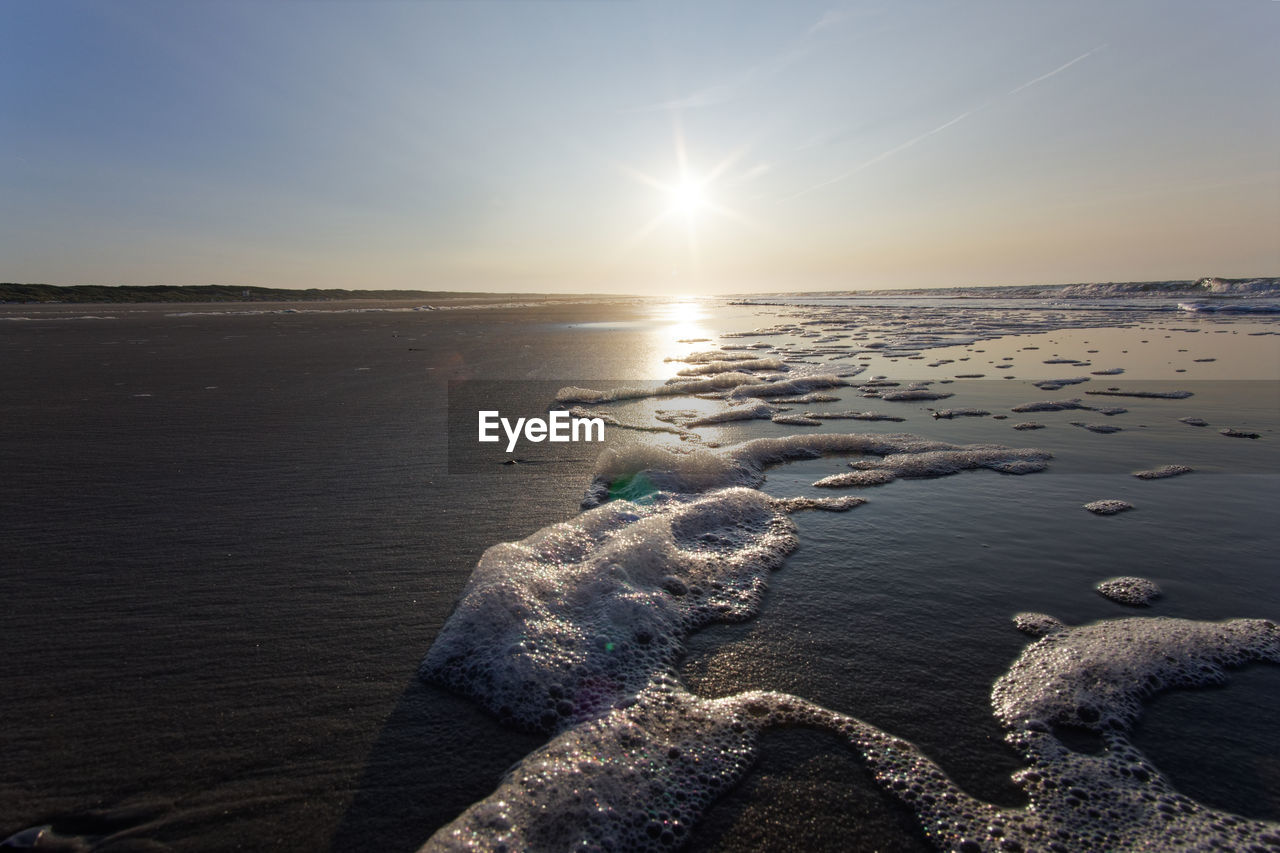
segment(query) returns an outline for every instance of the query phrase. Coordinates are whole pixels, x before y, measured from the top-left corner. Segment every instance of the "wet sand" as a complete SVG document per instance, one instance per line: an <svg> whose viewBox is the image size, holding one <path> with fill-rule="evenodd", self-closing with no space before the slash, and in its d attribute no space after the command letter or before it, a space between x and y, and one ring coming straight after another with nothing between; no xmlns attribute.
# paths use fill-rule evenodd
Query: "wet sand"
<svg viewBox="0 0 1280 853"><path fill-rule="evenodd" d="M10 638L0 672L10 692L0 723L10 735L0 791L0 835L51 821L71 835L153 839L180 848L413 849L493 788L500 774L543 740L503 727L472 703L412 676L484 549L573 516L593 468L592 453L540 465L450 467L444 437L449 379L500 380L513 396L519 380L666 379L688 364L664 360L699 350L768 343L784 358L863 365L853 385L880 373L903 382L982 372L986 378L930 386L954 394L940 401L864 398L854 387L838 389L840 402L796 405L792 412L879 410L904 422L827 421L821 431L914 432L948 441L1052 447L1052 471L1081 476L1036 482L1024 500L1060 502L1072 525L1137 523L1148 537L1185 508L1178 498L1204 474L1276 473L1276 388L1268 324L1183 318L1121 329L1060 329L920 351L892 349L834 361L808 340L773 334L721 339L720 333L785 323L787 310L735 306L706 311L625 300L526 307L351 313L291 305L299 313L228 314L226 306L41 307L39 319L5 320L27 306L0 306L4 422L0 598L8 603ZM959 615L946 628L982 646L988 683L954 683L948 696L974 698L960 737L908 708L921 701L912 676L872 697L855 686L826 696L812 691L832 675L806 669L804 615L823 585L804 574L829 570L816 546L790 560L757 621L696 636L684 668L692 687L715 693L760 686L792 689L852 712L865 704L889 727L928 747L967 788L994 801L1018 801L1006 778L1016 761L981 741L998 736L982 694L1023 641L1011 626L973 632ZM770 734L758 769L706 816L691 849L779 849L799 837L828 850L859 832L887 850L922 846L909 814L874 790L859 767L807 733ZM925 532L903 559L939 553L957 529L940 506L920 518L898 483L857 491L872 501L850 515L884 512L879 533L857 524L863 560L891 552L893 530L908 516ZM1077 397L1090 406L1124 406L1128 413L1036 412L1046 431L1014 432L1020 402ZM723 443L808 429L761 420L700 428L701 440ZM1277 601L1265 592L1213 590L1203 616L1276 615L1238 609ZM811 482L840 470L838 461L770 475L771 493L812 496ZM1192 389L1187 400L1089 397L1084 391L1111 387ZM1087 500L1128 496L1152 488L1116 519L1095 518L1078 508ZM1141 483L1131 472L1177 462L1197 470L1167 483ZM941 502L975 500L954 477L930 488ZM1174 576L1160 607L1188 609L1186 578ZM979 489L974 536L1002 525ZM1007 613L1070 598L1056 582ZM638 420L673 404L642 400L613 409ZM1091 380L1046 393L1028 380L1078 375ZM1082 416L1126 427L1104 436L1070 426ZM819 543L850 522L804 520ZM1009 417L934 417L935 411L970 407ZM1094 481L1113 472L1130 492L1098 493ZM1032 542L1000 545L1014 561L1033 559ZM1074 603L1053 613L1077 622L1094 612ZM1258 431L1257 442L1221 436L1227 425ZM1142 550L1107 533L1095 549ZM546 405L539 382L513 404ZM1038 537L1061 535L1054 524L1026 517ZM819 625L814 636L836 649L850 644ZM609 441L632 444L639 435L616 430ZM1244 559L1260 544L1244 541L1235 555ZM720 402L680 400L711 412ZM1205 416L1207 429L1177 420Z"/></svg>

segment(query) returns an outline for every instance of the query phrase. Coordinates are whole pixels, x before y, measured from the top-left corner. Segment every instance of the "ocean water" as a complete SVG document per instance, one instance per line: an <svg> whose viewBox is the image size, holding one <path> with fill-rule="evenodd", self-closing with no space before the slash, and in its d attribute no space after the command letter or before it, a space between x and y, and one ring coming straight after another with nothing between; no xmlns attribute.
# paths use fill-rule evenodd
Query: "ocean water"
<svg viewBox="0 0 1280 853"><path fill-rule="evenodd" d="M1203 624L1280 616L1276 554L1280 343L1273 320L1187 311L970 305L940 299L924 305L744 305L614 301L447 312L181 313L156 307L0 321L5 372L2 597L8 607L0 835L49 825L41 843L166 845L181 849L415 849L421 845L736 849L927 849L970 842L981 849L1172 847L1180 842L1271 843L1280 814L1280 749L1273 714L1280 691L1274 623ZM778 396L707 399L677 394L581 404L644 430L610 426L608 452L522 448L526 464L500 465L451 420L449 379L488 384L498 409L546 409L553 386L615 388L742 354L775 360L755 377L835 376L830 402L776 403ZM759 403L820 416L812 427L755 418L687 428L688 418ZM1151 579L1163 594L1141 609L1104 599L1094 585L1120 574ZM854 462L888 468L897 478L874 487L814 488ZM1039 641L1013 626L1018 612L1048 613L1069 627ZM800 511L780 500L865 498L844 512ZM1012 679L1003 718L993 713L992 687L1025 659L1029 673ZM1093 408L1014 414L1020 403L1073 399ZM950 398L884 400L914 380ZM1129 501L1133 510L1100 517L1081 508L1099 498ZM1176 463L1195 470L1169 479L1137 480L1131 473ZM1124 691L1166 685L1133 716ZM1077 692L1059 709L1038 692L1050 682ZM902 420L821 419L821 413L873 411ZM1090 395L1109 388L1183 398ZM1124 806L1089 816L1089 797ZM988 415L933 417L943 409L981 409ZM1037 664L1030 648L1069 651ZM1048 391L1034 381L1088 378ZM1017 450L974 455L974 443ZM901 385L861 387L877 375ZM1102 434L1072 423L1121 427Z"/></svg>

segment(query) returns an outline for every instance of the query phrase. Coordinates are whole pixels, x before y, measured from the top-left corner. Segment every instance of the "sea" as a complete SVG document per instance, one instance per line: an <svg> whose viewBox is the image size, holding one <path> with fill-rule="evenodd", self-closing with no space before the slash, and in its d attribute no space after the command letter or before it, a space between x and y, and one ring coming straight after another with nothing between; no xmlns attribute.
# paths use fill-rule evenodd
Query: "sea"
<svg viewBox="0 0 1280 853"><path fill-rule="evenodd" d="M0 601L5 604L0 837L9 848L63 850L1050 850L1276 849L1280 844L1280 575L1280 316L1267 300L938 298L777 295L747 299L566 297L424 304L0 305ZM481 408L529 418L562 409L604 421L604 442L479 442L475 422Z"/></svg>

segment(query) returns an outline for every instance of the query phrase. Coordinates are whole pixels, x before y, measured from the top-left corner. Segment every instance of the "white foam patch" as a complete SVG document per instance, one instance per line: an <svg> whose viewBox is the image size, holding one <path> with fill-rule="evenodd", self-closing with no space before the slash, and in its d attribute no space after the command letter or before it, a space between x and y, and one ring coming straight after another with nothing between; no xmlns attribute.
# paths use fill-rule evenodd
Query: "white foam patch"
<svg viewBox="0 0 1280 853"><path fill-rule="evenodd" d="M684 422L684 426L691 428L696 427L716 425L738 421L771 418L776 409L768 403L760 402L755 402L722 410L708 414L701 414Z"/></svg>
<svg viewBox="0 0 1280 853"><path fill-rule="evenodd" d="M1143 391L1139 390L1129 391L1122 391L1118 389L1089 390L1086 394L1102 396L1120 396L1155 399L1184 399L1193 396L1192 392L1183 390L1169 391Z"/></svg>
<svg viewBox="0 0 1280 853"><path fill-rule="evenodd" d="M1132 476L1145 480L1164 479L1181 475L1193 472L1193 468L1183 465L1175 465L1162 466L1158 468L1133 472Z"/></svg>
<svg viewBox="0 0 1280 853"><path fill-rule="evenodd" d="M860 470L832 475L815 481L812 486L822 488L866 487L885 484L898 479L892 471L884 470Z"/></svg>
<svg viewBox="0 0 1280 853"><path fill-rule="evenodd" d="M563 388L558 391L555 399L562 404L585 403L600 403L656 397L690 395L719 391L730 391L744 384L760 384L760 380L751 374L739 372L730 372L713 375L705 378L670 382L666 384L653 386L634 386L602 391L574 386Z"/></svg>
<svg viewBox="0 0 1280 853"><path fill-rule="evenodd" d="M821 426L823 421L801 414L778 414L773 416L772 421L777 424L797 426Z"/></svg>
<svg viewBox="0 0 1280 853"><path fill-rule="evenodd" d="M788 514L808 510L819 510L831 512L844 512L867 503L866 499L849 496L835 498L821 498L799 497L775 499L775 505Z"/></svg>
<svg viewBox="0 0 1280 853"><path fill-rule="evenodd" d="M1074 398L1065 400L1049 401L1039 401L1020 404L1010 410L1016 413L1028 413L1079 409L1086 410L1092 408L1082 404L1080 399Z"/></svg>
<svg viewBox="0 0 1280 853"><path fill-rule="evenodd" d="M1031 383L1036 387L1042 390L1058 390L1065 386L1084 383L1090 381L1090 377L1074 377L1067 378L1044 380L1038 381Z"/></svg>
<svg viewBox="0 0 1280 853"><path fill-rule="evenodd" d="M1128 730L1140 717L1142 700L1158 690L1222 683L1226 678L1224 668L1254 661L1280 662L1280 632L1271 621L1238 619L1219 623L1155 617L1137 617L1102 621L1050 634L1026 649L1005 675L992 688L992 703L995 714L1007 727L1016 730L1035 728L1035 723L1081 727L1100 732Z"/></svg>
<svg viewBox="0 0 1280 853"><path fill-rule="evenodd" d="M1161 590L1157 584L1145 578L1130 576L1124 576L1108 579L1099 583L1095 588L1101 595L1115 602L1133 606L1145 606L1161 595Z"/></svg>
<svg viewBox="0 0 1280 853"><path fill-rule="evenodd" d="M886 391L879 394L879 398L886 401L928 401L944 399L951 397L953 393L932 391L924 388L909 388L904 390Z"/></svg>
<svg viewBox="0 0 1280 853"><path fill-rule="evenodd" d="M682 377L724 373L735 371L785 371L790 368L780 360L775 358L762 358L758 359L741 359L712 361L700 363L695 366L678 371L677 375Z"/></svg>
<svg viewBox="0 0 1280 853"><path fill-rule="evenodd" d="M606 450L598 457L593 481L582 501L584 507L596 506L611 499L641 499L659 492L696 493L732 486L758 487L764 480L764 467L782 462L837 454L881 456L894 453L918 453L937 450L989 450L991 446L960 446L922 439L908 434L799 434L788 436L756 439L721 450L698 448L677 450L657 447L639 447Z"/></svg>
<svg viewBox="0 0 1280 853"><path fill-rule="evenodd" d="M469 695L505 721L530 730L554 731L601 714L616 702L637 692L676 663L683 635L695 627L716 620L741 620L755 611L767 576L796 545L794 527L767 496L751 489L726 489L696 499L661 501L645 506L619 500L545 529L520 542L497 544L484 553L460 600L422 664L419 674Z"/></svg>
<svg viewBox="0 0 1280 853"><path fill-rule="evenodd" d="M728 352L712 350L696 352L680 357L669 357L663 360L670 362L699 363L734 361L750 361L759 358L755 354L735 352Z"/></svg>
<svg viewBox="0 0 1280 853"><path fill-rule="evenodd" d="M791 395L802 395L817 389L843 386L849 384L844 380L832 374L822 374L763 383L741 384L731 391L730 397L777 397Z"/></svg>
<svg viewBox="0 0 1280 853"><path fill-rule="evenodd" d="M813 392L795 397L787 397L777 398L772 401L777 404L793 404L800 405L807 404L835 402L839 400L839 396L831 394L819 392Z"/></svg>
<svg viewBox="0 0 1280 853"><path fill-rule="evenodd" d="M1111 515L1132 509L1133 505L1125 501L1117 499L1101 499L1084 504L1083 508L1097 515Z"/></svg>
<svg viewBox="0 0 1280 853"><path fill-rule="evenodd" d="M1040 637L1066 629L1065 624L1051 615L1035 612L1025 612L1017 614L1012 618L1017 629L1032 636Z"/></svg>
<svg viewBox="0 0 1280 853"><path fill-rule="evenodd" d="M849 464L860 471L887 471L901 478L929 478L945 476L968 470L983 468L1011 474L1026 474L1045 470L1052 454L1038 449L1013 449L992 445L970 445L950 449L890 454L879 460L860 460Z"/></svg>
<svg viewBox="0 0 1280 853"><path fill-rule="evenodd" d="M700 379L676 379L661 385L624 387L605 391L572 386L560 389L555 397L559 404L591 404L669 396L689 396L723 392L734 398L769 397L802 394L816 389L847 385L846 381L829 373L782 380L766 381L749 373L734 371L714 374Z"/></svg>
<svg viewBox="0 0 1280 853"><path fill-rule="evenodd" d="M1073 421L1069 424L1092 432L1103 434L1108 434L1122 431L1122 427L1106 424L1099 424Z"/></svg>
<svg viewBox="0 0 1280 853"><path fill-rule="evenodd" d="M904 422L905 418L898 416L880 413L873 411L860 412L854 411L842 411L840 412L805 412L807 417L823 420L846 419L869 421Z"/></svg>
<svg viewBox="0 0 1280 853"><path fill-rule="evenodd" d="M990 416L991 412L982 409L972 408L936 409L931 415L936 419L953 419L957 417L983 417Z"/></svg>
<svg viewBox="0 0 1280 853"><path fill-rule="evenodd" d="M520 762L493 794L438 831L422 851L475 850L609 850L652 851L669 850L686 841L691 828L714 798L744 775L754 756L761 724L758 717L746 711L742 696L708 701L691 695L669 682L659 681L636 696L633 703L564 733Z"/></svg>
<svg viewBox="0 0 1280 853"><path fill-rule="evenodd" d="M647 424L640 424L623 421L611 414L600 410L588 409L581 406L574 406L569 409L570 416L574 418L594 419L598 418L607 425L619 428L647 432L656 432L673 434L683 436L687 435L686 431L675 427Z"/></svg>
<svg viewBox="0 0 1280 853"><path fill-rule="evenodd" d="M1255 619L1215 623L1160 619L1125 619L1069 628L1042 614L1023 614L1050 632L1027 649L992 689L992 706L1028 766L1012 777L1029 797L1025 808L1001 808L967 795L915 745L860 720L785 694L757 691L708 700L688 694L672 676L662 676L600 716L569 729L514 767L495 792L439 831L422 850L616 849L654 851L679 847L712 801L744 775L756 755L759 733L773 727L796 725L825 730L843 741L865 761L883 790L912 808L927 838L940 849L970 851L1215 849L1261 849L1280 844L1280 825L1214 811L1180 794L1125 737L1147 695L1159 689L1220 683L1225 667L1257 660L1280 661L1280 641L1275 624ZM1083 726L1099 732L1107 747L1096 756L1073 752L1052 734L1051 725Z"/></svg>

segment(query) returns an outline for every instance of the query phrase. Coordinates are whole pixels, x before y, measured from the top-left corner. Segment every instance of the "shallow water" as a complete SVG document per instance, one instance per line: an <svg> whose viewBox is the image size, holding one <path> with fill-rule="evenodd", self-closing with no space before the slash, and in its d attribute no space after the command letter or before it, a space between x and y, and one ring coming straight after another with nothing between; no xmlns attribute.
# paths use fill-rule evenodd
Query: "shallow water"
<svg viewBox="0 0 1280 853"><path fill-rule="evenodd" d="M410 850L495 787L500 774L546 739L504 727L470 701L412 677L485 547L573 517L592 473L592 453L539 465L445 467L445 379L666 379L685 365L664 358L757 341L793 352L816 344L794 334L718 339L719 333L794 322L783 308L603 304L447 317L437 313L178 317L147 310L113 321L45 321L0 329L6 360L5 403L3 592L11 627L3 673L10 692L0 834L51 821L64 835L149 838L190 850L232 846ZM1043 448L1055 454L1048 471L1019 477L983 470L854 490L870 502L845 514L797 513L799 547L774 574L755 618L693 632L677 672L692 693L713 698L753 689L787 691L911 740L972 796L1013 807L1026 799L1008 777L1023 764L990 711L989 688L1030 642L1011 625L1014 612L1044 611L1072 625L1135 613L1094 593L1094 583L1122 573L1154 579L1165 593L1145 614L1208 619L1280 616L1280 584L1269 567L1277 544L1277 342L1265 321L1175 316L1124 329L1061 329L952 347L957 362L929 368L944 349L922 350L923 360L873 353L861 377L945 378L979 369L1018 376L933 385L956 395L937 402L884 402L839 388L840 402L796 406L793 411L877 410L905 417L905 422L828 421L819 429L753 421L697 429L703 441L725 443L804 432L911 433L939 441ZM916 850L927 844L909 810L880 791L855 755L821 732L765 731L757 765L692 828L690 849L873 847ZM1173 691L1154 699L1134 741L1182 790L1214 807L1275 822L1280 743L1267 723L1278 694L1273 665L1254 665L1225 688ZM815 496L814 480L849 468L832 455L768 468L763 488L770 496ZM1020 402L1071 398L1130 410L1110 417L1081 411L1009 413ZM1108 387L1191 389L1188 399L1090 398L1083 391ZM1047 393L1029 382L1114 367L1127 371ZM657 408L723 405L687 400L618 404L613 411L638 419ZM1167 481L1138 481L1129 472L1176 462L1197 470ZM1102 519L1079 508L1091 499L1128 499L1136 510ZM942 408L979 407L1009 418L932 418ZM614 431L611 447L650 443L652 434ZM1092 367L1042 364L1059 353L1081 359L1093 347ZM1100 436L1069 424L1104 420L1124 430ZM1226 425L1259 432L1257 441L1219 435ZM502 404L546 406L542 385L526 399ZM1008 355L1016 366L998 372L985 363ZM1013 431L1024 418L1047 424L1045 430ZM1211 425L1193 428L1176 419L1194 414Z"/></svg>

